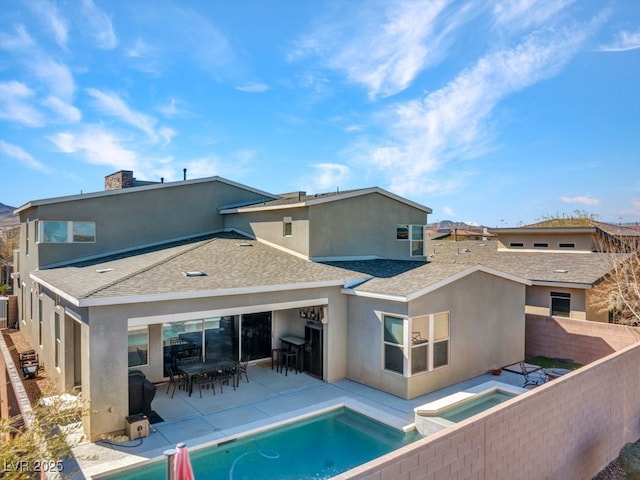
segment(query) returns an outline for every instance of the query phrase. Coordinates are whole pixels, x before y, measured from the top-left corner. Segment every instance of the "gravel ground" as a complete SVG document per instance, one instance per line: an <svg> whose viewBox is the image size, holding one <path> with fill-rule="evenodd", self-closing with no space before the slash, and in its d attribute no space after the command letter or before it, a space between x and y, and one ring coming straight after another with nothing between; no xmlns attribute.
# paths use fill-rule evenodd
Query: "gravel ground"
<svg viewBox="0 0 640 480"><path fill-rule="evenodd" d="M23 380L23 384L30 401L33 405L41 397L55 394L55 390L51 381L42 368L40 368L35 379L27 379ZM19 357L19 353L32 349L21 334L19 330L9 329L3 329L2 334L15 364L18 369L20 368Z"/></svg>
<svg viewBox="0 0 640 480"><path fill-rule="evenodd" d="M620 465L618 458L612 462L596 476L593 480L625 480L629 478Z"/></svg>

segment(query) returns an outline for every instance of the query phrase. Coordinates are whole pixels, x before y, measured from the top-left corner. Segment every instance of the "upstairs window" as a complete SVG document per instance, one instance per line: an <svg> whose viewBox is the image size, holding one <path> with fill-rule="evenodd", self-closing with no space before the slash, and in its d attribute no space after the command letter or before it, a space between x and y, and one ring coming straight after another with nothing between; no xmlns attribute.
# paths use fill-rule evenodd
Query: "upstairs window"
<svg viewBox="0 0 640 480"><path fill-rule="evenodd" d="M96 234L96 229L95 222L81 221L41 221L39 231L39 242L44 243L90 243L95 242Z"/></svg>
<svg viewBox="0 0 640 480"><path fill-rule="evenodd" d="M524 247L524 244L521 242L510 242L509 245L509 247L514 248L519 248Z"/></svg>
<svg viewBox="0 0 640 480"><path fill-rule="evenodd" d="M410 256L424 256L424 225L419 225L401 224L396 226L396 240L405 240L409 241L409 250Z"/></svg>
<svg viewBox="0 0 640 480"><path fill-rule="evenodd" d="M292 217L284 217L283 220L283 236L287 237L288 236L292 236Z"/></svg>
<svg viewBox="0 0 640 480"><path fill-rule="evenodd" d="M548 243L535 243L533 244L534 248L548 248Z"/></svg>
<svg viewBox="0 0 640 480"><path fill-rule="evenodd" d="M575 248L575 243L559 243L559 248Z"/></svg>

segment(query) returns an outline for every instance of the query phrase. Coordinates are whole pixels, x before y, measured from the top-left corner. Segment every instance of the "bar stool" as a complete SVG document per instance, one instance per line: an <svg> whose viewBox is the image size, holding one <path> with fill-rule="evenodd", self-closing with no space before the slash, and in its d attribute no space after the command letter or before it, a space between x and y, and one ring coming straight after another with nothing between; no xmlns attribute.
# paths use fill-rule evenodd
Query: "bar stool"
<svg viewBox="0 0 640 480"><path fill-rule="evenodd" d="M296 375L298 372L298 354L297 349L291 349L289 350L284 350L280 353L282 360L280 367L280 371L285 370L285 376L287 376L289 368L295 368ZM293 359L293 365L290 363Z"/></svg>
<svg viewBox="0 0 640 480"><path fill-rule="evenodd" d="M274 365L274 361L277 361L278 365L278 369L282 362L281 353L285 350L282 348L272 348L271 352L271 356L272 362L271 368L273 371Z"/></svg>

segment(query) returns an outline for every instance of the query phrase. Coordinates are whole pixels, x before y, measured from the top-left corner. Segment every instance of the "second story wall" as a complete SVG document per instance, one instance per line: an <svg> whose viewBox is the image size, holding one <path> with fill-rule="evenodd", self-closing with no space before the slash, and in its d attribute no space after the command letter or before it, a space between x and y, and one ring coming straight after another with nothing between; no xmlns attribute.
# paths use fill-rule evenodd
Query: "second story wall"
<svg viewBox="0 0 640 480"><path fill-rule="evenodd" d="M427 212L376 192L343 199L339 201L321 203L310 206L309 217L309 256L315 259L370 256L391 259L416 260L424 260L425 256L411 256L410 239L397 239L397 225L413 225L424 226L427 222Z"/></svg>
<svg viewBox="0 0 640 480"><path fill-rule="evenodd" d="M22 230L21 247L21 259L30 270L40 267L90 257L214 231L224 228L224 222L217 209L222 205L238 202L253 201L263 197L260 193L215 179L205 179L199 181L181 182L97 193L37 202L21 211ZM46 227L57 226L46 222L58 222L59 230L63 231L65 222L74 222L70 228L77 225L86 227L93 236L88 241L48 240L43 237ZM29 218L29 236L26 235L26 222Z"/></svg>
<svg viewBox="0 0 640 480"><path fill-rule="evenodd" d="M564 232L555 233L551 231L536 233L524 232L520 234L516 233L501 233L498 238L498 250L527 250L544 251L591 252L595 250L594 232L578 232L574 233Z"/></svg>
<svg viewBox="0 0 640 480"><path fill-rule="evenodd" d="M306 257L309 257L309 207L298 207L296 208L283 208L279 209L227 214L224 216L226 228L233 228L252 235L261 240L297 253Z"/></svg>

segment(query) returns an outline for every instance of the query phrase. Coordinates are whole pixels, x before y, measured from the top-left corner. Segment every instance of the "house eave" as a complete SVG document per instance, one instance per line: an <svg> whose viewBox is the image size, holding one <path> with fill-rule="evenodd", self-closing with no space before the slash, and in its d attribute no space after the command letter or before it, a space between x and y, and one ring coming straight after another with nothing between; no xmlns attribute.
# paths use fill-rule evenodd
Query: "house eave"
<svg viewBox="0 0 640 480"><path fill-rule="evenodd" d="M249 287L229 288L209 290L154 294L125 296L80 298L78 306L83 307L93 307L169 301L184 300L229 296L279 292L280 291L286 291L323 288L330 287L341 287L345 285L345 280L330 280L332 281L302 283L296 284L287 284Z"/></svg>

